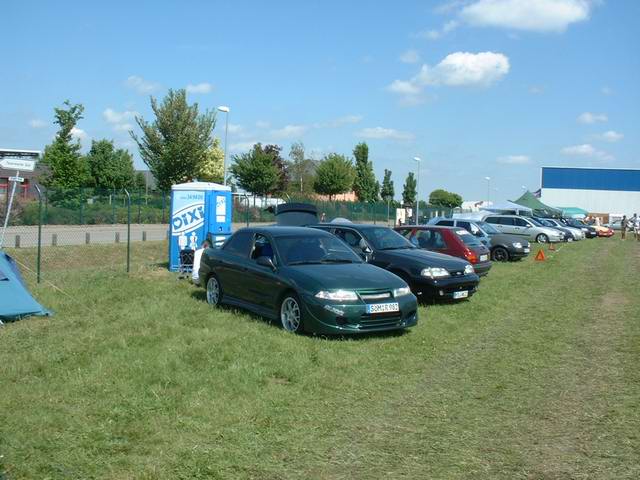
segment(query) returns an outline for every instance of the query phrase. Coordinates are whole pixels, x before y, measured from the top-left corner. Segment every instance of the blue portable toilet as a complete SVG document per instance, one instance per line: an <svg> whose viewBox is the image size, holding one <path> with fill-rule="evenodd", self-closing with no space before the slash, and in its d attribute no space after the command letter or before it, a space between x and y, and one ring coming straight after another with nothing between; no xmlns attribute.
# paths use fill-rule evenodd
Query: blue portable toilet
<svg viewBox="0 0 640 480"><path fill-rule="evenodd" d="M208 236L217 244L221 244L231 234L232 218L232 200L230 187L214 183L204 182L192 182L173 185L171 195L170 233L169 238L169 270L178 271L180 264L180 251L187 249L196 250Z"/></svg>

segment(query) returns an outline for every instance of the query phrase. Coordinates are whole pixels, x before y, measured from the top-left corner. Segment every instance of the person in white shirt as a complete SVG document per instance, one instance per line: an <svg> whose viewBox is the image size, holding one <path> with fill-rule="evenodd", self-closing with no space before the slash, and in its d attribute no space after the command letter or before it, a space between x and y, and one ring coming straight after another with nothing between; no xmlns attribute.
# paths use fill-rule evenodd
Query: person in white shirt
<svg viewBox="0 0 640 480"><path fill-rule="evenodd" d="M202 255L204 250L210 247L209 241L205 240L199 249L195 250L194 255L193 261L192 276L192 281L195 285L199 285L199 271L201 260Z"/></svg>

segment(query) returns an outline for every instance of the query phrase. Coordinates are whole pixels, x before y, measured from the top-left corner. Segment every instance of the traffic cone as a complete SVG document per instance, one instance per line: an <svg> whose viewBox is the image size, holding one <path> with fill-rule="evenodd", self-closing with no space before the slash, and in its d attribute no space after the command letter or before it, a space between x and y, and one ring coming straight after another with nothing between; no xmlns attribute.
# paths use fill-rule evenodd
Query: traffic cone
<svg viewBox="0 0 640 480"><path fill-rule="evenodd" d="M554 243L549 243L549 251L554 251L556 250L555 245Z"/></svg>
<svg viewBox="0 0 640 480"><path fill-rule="evenodd" d="M535 260L538 261L544 261L546 257L545 256L543 249L539 249L535 257Z"/></svg>

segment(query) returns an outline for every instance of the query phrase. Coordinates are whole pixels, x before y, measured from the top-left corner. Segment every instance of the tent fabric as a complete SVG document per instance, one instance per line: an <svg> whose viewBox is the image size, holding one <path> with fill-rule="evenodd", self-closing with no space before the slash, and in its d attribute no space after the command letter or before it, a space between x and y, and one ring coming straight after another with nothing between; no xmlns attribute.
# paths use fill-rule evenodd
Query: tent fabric
<svg viewBox="0 0 640 480"><path fill-rule="evenodd" d="M583 217L588 216L589 212L583 209L576 207L558 207L562 212L562 216L565 217Z"/></svg>
<svg viewBox="0 0 640 480"><path fill-rule="evenodd" d="M505 201L507 202L496 203L490 206L484 208L484 210L494 213L510 214L514 214L518 215L523 214L528 215L532 215L532 209L528 207L509 201Z"/></svg>
<svg viewBox="0 0 640 480"><path fill-rule="evenodd" d="M521 197L514 201L514 203L530 208L535 213L542 216L559 216L563 213L561 210L554 207L551 207L541 202L534 194L527 190Z"/></svg>
<svg viewBox="0 0 640 480"><path fill-rule="evenodd" d="M36 315L50 315L50 312L37 303L28 291L15 262L11 257L0 250L0 322L15 321L27 316Z"/></svg>

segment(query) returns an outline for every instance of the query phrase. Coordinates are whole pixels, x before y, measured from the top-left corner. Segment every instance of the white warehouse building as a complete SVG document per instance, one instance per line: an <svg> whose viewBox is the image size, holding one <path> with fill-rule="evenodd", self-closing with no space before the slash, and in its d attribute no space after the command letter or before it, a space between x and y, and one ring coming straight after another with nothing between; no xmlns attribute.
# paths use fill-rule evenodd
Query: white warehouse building
<svg viewBox="0 0 640 480"><path fill-rule="evenodd" d="M541 167L541 195L540 200L545 204L556 207L579 207L593 214L627 214L640 213L640 169L591 168L579 167Z"/></svg>

